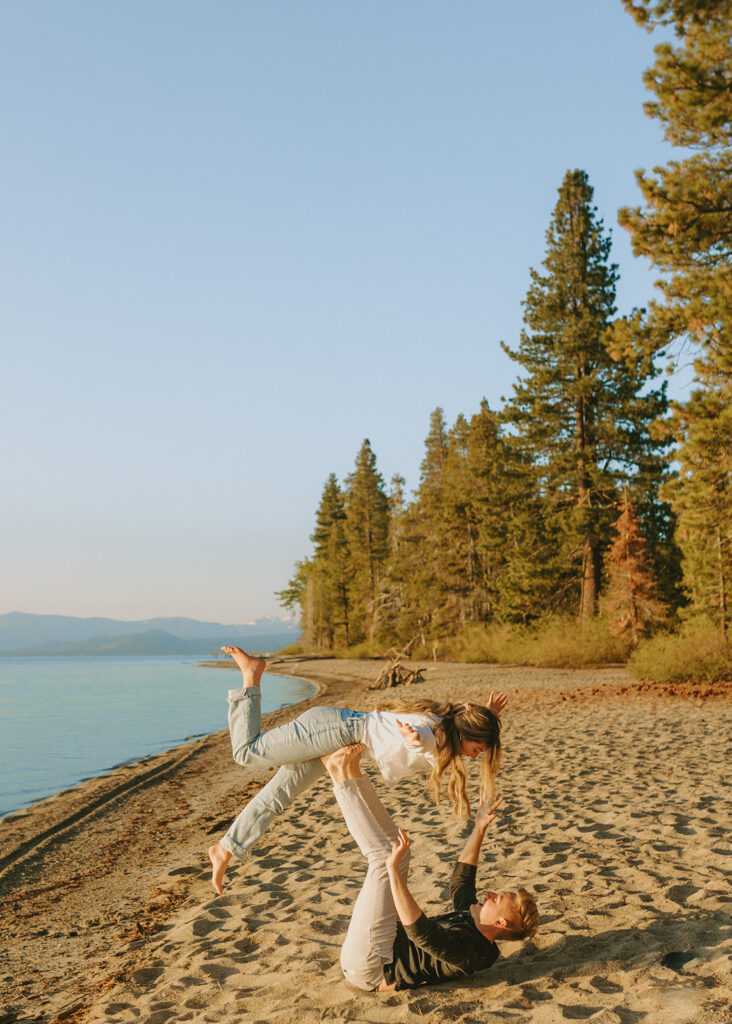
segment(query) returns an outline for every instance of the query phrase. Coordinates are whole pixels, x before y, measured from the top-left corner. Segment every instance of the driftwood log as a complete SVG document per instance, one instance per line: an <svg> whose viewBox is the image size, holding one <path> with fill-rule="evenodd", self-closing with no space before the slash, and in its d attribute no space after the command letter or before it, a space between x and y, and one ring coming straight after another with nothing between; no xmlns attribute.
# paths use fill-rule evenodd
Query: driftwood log
<svg viewBox="0 0 732 1024"><path fill-rule="evenodd" d="M402 664L403 660L408 657L409 649L416 640L412 640L400 651L393 650L389 652L390 661L383 669L376 680L368 689L373 690L384 689L404 685L409 685L423 681L425 667L409 668Z"/></svg>

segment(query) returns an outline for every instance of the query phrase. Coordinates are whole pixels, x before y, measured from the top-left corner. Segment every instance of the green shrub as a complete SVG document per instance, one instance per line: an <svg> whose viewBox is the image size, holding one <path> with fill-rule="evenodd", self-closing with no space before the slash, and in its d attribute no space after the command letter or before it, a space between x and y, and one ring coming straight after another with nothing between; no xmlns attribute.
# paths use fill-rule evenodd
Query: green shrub
<svg viewBox="0 0 732 1024"><path fill-rule="evenodd" d="M702 681L710 682L732 677L732 647L727 643L719 627L703 617L685 622L677 632L657 635L641 642L629 660L628 669L636 678L661 682Z"/></svg>

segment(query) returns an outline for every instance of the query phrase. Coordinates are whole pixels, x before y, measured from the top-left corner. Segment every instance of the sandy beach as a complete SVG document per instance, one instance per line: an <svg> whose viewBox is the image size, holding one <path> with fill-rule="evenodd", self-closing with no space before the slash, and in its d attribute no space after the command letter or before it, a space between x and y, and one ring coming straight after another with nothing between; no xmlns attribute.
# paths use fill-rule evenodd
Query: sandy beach
<svg viewBox="0 0 732 1024"><path fill-rule="evenodd" d="M732 942L730 938L730 684L670 688L633 682L621 668L569 671L478 665L430 664L421 685L378 693L367 690L382 666L377 662L310 660L282 665L280 671L316 682L320 692L301 705L266 716L270 727L319 702L365 709L395 696L485 699L490 689L504 689L511 699L504 716L504 752L498 787L504 796L504 814L485 844L478 885L509 889L525 883L537 896L542 925L532 942L500 944L501 956L490 972L447 985L379 995L359 992L345 984L338 966L339 947L366 868L324 780L276 822L247 863L232 864L223 897L211 891L207 848L269 775L241 768L232 761L227 733L217 733L82 784L0 821L0 929L2 941L0 1024L16 1021L162 1024L183 1021L271 1024L354 1021L388 1024L413 1020L550 1024L578 1019L600 1024L720 1024L732 1018ZM413 838L411 888L427 913L447 910L447 881L467 828L431 804L418 777L387 790L368 761L364 763L387 807ZM222 670L222 701L235 676ZM477 793L477 772L471 763L472 792Z"/></svg>

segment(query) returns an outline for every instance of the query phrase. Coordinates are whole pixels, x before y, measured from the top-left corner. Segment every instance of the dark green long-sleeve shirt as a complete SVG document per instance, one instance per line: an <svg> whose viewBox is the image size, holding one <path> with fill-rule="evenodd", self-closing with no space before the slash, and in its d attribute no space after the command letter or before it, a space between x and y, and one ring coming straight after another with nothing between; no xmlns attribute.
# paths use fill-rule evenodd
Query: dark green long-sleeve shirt
<svg viewBox="0 0 732 1024"><path fill-rule="evenodd" d="M387 985L396 982L396 989L412 988L424 984L434 984L459 976L465 976L490 967L500 955L496 944L485 938L477 928L469 909L476 901L476 866L457 862L451 881L451 893L454 911L431 918L423 914L412 924L405 927L399 923L393 948L394 960L383 969Z"/></svg>

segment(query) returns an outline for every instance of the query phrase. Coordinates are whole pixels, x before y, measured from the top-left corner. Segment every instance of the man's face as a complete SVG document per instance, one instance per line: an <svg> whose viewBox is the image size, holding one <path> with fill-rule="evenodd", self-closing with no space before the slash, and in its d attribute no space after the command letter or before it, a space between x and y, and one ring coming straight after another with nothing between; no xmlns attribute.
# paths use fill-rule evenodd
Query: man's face
<svg viewBox="0 0 732 1024"><path fill-rule="evenodd" d="M498 926L516 928L519 924L519 916L516 904L516 892L502 891L498 892L488 891L485 895L483 901L478 904L480 908L479 919L482 926Z"/></svg>

